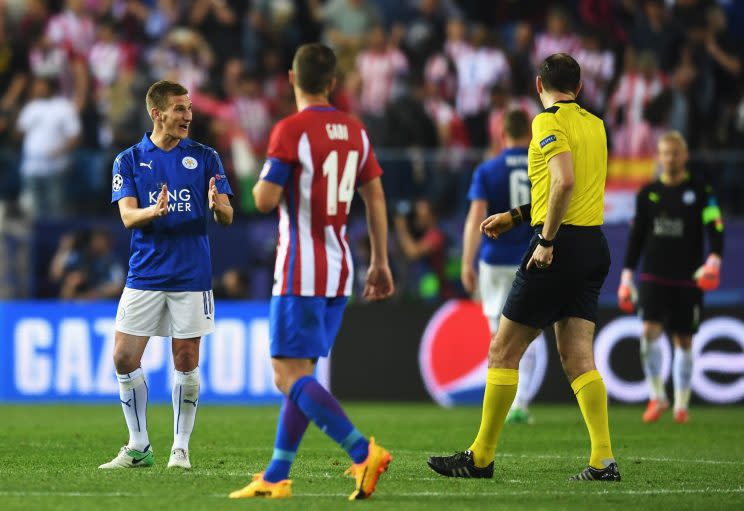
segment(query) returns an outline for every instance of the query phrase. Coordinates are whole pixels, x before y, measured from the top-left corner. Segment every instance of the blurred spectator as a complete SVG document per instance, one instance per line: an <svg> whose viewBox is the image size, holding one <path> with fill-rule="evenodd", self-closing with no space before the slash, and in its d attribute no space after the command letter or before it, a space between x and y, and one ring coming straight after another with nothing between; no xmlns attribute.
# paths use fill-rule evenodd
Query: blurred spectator
<svg viewBox="0 0 744 511"><path fill-rule="evenodd" d="M415 201L413 212L411 227L405 211L400 209L394 220L395 232L402 254L414 266L413 274L420 294L426 298L435 298L439 296L449 296L447 280L445 271L447 244L447 237L438 225L437 218L429 201L424 199ZM430 279L431 274L435 277L435 286L431 286Z"/></svg>
<svg viewBox="0 0 744 511"><path fill-rule="evenodd" d="M219 281L214 287L214 296L218 299L231 299L235 300L248 298L248 278L243 270L232 268L225 271Z"/></svg>
<svg viewBox="0 0 744 511"><path fill-rule="evenodd" d="M592 31L605 34L619 41L624 42L628 36L624 26L624 22L629 20L624 19L633 9L626 9L626 4L631 4L636 3L632 0L619 1L609 0L579 0L578 11L583 23L590 27Z"/></svg>
<svg viewBox="0 0 744 511"><path fill-rule="evenodd" d="M15 35L18 44L22 45L27 49L39 34L43 33L47 25L49 17L49 8L45 0L26 0L24 3L24 11L15 29Z"/></svg>
<svg viewBox="0 0 744 511"><path fill-rule="evenodd" d="M504 147L505 136L504 129L504 120L507 113L512 110L520 110L524 112L531 121L541 110L536 101L529 96L512 96L508 88L500 85L495 85L490 92L490 108L488 120L489 142L489 155L496 155L500 153Z"/></svg>
<svg viewBox="0 0 744 511"><path fill-rule="evenodd" d="M0 21L0 145L4 145L7 140L6 135L11 127L12 117L16 110L19 99L28 81L29 70L24 48L10 39L6 25Z"/></svg>
<svg viewBox="0 0 744 511"><path fill-rule="evenodd" d="M375 26L368 32L365 49L358 55L356 65L361 87L360 93L359 108L365 123L375 139L380 130L386 106L391 100L396 79L408 71L408 64L405 55L388 41L385 32L381 26Z"/></svg>
<svg viewBox="0 0 744 511"><path fill-rule="evenodd" d="M78 110L82 109L87 99L89 83L87 65L88 54L95 40L95 21L86 11L86 6L84 0L66 0L64 11L51 17L47 25L46 33L49 43L57 48L62 48L66 53L68 67L67 72L71 73L71 88L67 94L72 98Z"/></svg>
<svg viewBox="0 0 744 511"><path fill-rule="evenodd" d="M288 65L284 65L280 52L273 48L269 48L263 53L261 61L262 65L260 71L263 81L262 87L264 96L270 104L272 113L277 117L282 118L291 113L294 107L293 102L293 93L288 80Z"/></svg>
<svg viewBox="0 0 744 511"><path fill-rule="evenodd" d="M462 116L468 131L468 136L472 144L476 147L483 147L487 145L487 111L489 104L489 90L494 84L507 82L510 78L510 68L504 52L495 45L494 35L489 32L485 26L478 24L471 29L470 43L463 45L459 44L453 48L450 56L453 60L457 69L458 83L456 104L458 113Z"/></svg>
<svg viewBox="0 0 744 511"><path fill-rule="evenodd" d="M181 13L181 8L179 0L151 0L147 2L134 2L130 1L126 2L126 6L135 11L135 15L141 19L145 34L151 41L155 41L165 34L179 21Z"/></svg>
<svg viewBox="0 0 744 511"><path fill-rule="evenodd" d="M603 116L607 98L607 88L610 82L615 75L615 55L611 50L602 48L600 37L598 33L591 31L586 31L582 34L580 47L574 56L581 67L582 89L580 95L580 100L582 105L599 116Z"/></svg>
<svg viewBox="0 0 744 511"><path fill-rule="evenodd" d="M72 152L78 142L81 129L79 115L73 103L68 99L58 95L53 80L37 76L32 82L31 99L21 110L17 122L17 129L23 136L21 169L22 185L21 205L29 217L54 217L62 215L65 209L65 180Z"/></svg>
<svg viewBox="0 0 744 511"><path fill-rule="evenodd" d="M61 46L72 58L86 58L95 38L95 23L92 17L87 13L84 0L66 0L64 10L50 19L47 26L47 35L52 45Z"/></svg>
<svg viewBox="0 0 744 511"><path fill-rule="evenodd" d="M189 21L190 26L203 34L209 34L209 43L218 63L217 72L221 71L221 65L229 58L239 55L240 47L240 30L239 17L246 1L242 0L196 0L191 3Z"/></svg>
<svg viewBox="0 0 744 511"><path fill-rule="evenodd" d="M262 85L257 74L242 71L237 80L236 87L231 91L234 95L227 97L224 101L205 95L197 90L191 92L192 105L195 110L203 112L227 122L233 132L239 132L250 144L252 151L257 155L262 155L265 151L272 120L269 101L262 94Z"/></svg>
<svg viewBox="0 0 744 511"><path fill-rule="evenodd" d="M720 6L711 6L707 12L707 19L708 31L706 35L705 47L712 60L712 69L715 86L714 93L716 106L713 110L714 114L717 146L720 146L730 142L729 133L735 114L736 103L741 93L744 80L742 80L742 52L728 32L725 13Z"/></svg>
<svg viewBox="0 0 744 511"><path fill-rule="evenodd" d="M376 141L373 137L372 143L393 150L388 160L383 152L378 157L386 171L383 177L386 194L394 198L409 199L425 185L427 167L421 149L434 148L439 144L437 129L424 104L425 96L423 81L419 76L410 76L404 93L387 106L385 117L384 130Z"/></svg>
<svg viewBox="0 0 744 511"><path fill-rule="evenodd" d="M63 235L60 239L60 243L50 265L50 279L60 286L60 298L67 299L94 299L115 298L119 296L123 288L126 274L122 265L116 261L112 248L111 238L108 232L100 230Z"/></svg>
<svg viewBox="0 0 744 511"><path fill-rule="evenodd" d="M315 19L323 22L325 28L324 39L336 50L339 63L339 68L342 72L349 69L357 52L362 45L366 33L375 26L380 24L382 20L376 7L370 0L329 0L322 6L318 0L311 0L314 10Z"/></svg>
<svg viewBox="0 0 744 511"><path fill-rule="evenodd" d="M455 66L450 58L444 52L437 52L430 56L425 63L424 72L425 79L428 84L435 85L439 91L439 95L446 101L451 104L455 98L457 87L457 79Z"/></svg>
<svg viewBox="0 0 744 511"><path fill-rule="evenodd" d="M437 147L439 141L437 131L433 121L426 109L424 102L426 97L423 80L418 76L411 76L403 93L391 103L389 103L385 113L384 146L404 148L408 147L425 148Z"/></svg>
<svg viewBox="0 0 744 511"><path fill-rule="evenodd" d="M562 52L574 55L579 48L580 44L578 37L574 34L571 28L571 21L567 12L557 6L549 10L546 19L546 31L538 35L535 40L535 44L532 61L534 69L537 69L544 59L553 54Z"/></svg>
<svg viewBox="0 0 744 511"><path fill-rule="evenodd" d="M636 23L631 32L630 42L638 53L648 51L653 53L660 64L661 69L667 71L676 66L679 48L683 42L683 36L678 26L673 23L665 11L664 0L642 0L642 10L636 18Z"/></svg>
<svg viewBox="0 0 744 511"><path fill-rule="evenodd" d="M425 58L435 52L438 48L445 35L446 20L461 16L459 10L451 1L443 0L418 0L414 7L415 11L413 17L408 21L404 39L404 45L413 62L424 62Z"/></svg>
<svg viewBox="0 0 744 511"><path fill-rule="evenodd" d="M535 83L536 73L531 63L534 50L534 40L532 26L527 23L518 23L515 27L513 34L513 39L512 50L510 53L510 63L512 75L512 85L514 93L519 96L526 95L535 96Z"/></svg>
<svg viewBox="0 0 744 511"><path fill-rule="evenodd" d="M129 48L121 42L112 19L99 22L97 30L96 39L88 55L88 61L90 72L93 78L93 86L96 96L106 95L105 91L123 74L130 74L134 68L133 55Z"/></svg>
<svg viewBox="0 0 744 511"><path fill-rule="evenodd" d="M694 81L696 77L697 71L689 48L685 48L681 53L679 65L674 71L670 80L671 92L670 105L668 119L668 125L669 129L679 131L686 139L690 140L690 125L692 113L691 111L690 100L695 94L694 85Z"/></svg>
<svg viewBox="0 0 744 511"><path fill-rule="evenodd" d="M425 97L424 106L428 115L432 120L436 126L438 137L440 147L451 148L459 147L464 148L469 146L467 131L463 122L455 110L445 99L442 94L441 88L435 83L427 81L425 84Z"/></svg>
<svg viewBox="0 0 744 511"><path fill-rule="evenodd" d="M190 29L184 28L174 28L161 40L159 44L150 55L149 62L151 71L155 80L170 79L178 82L190 89L200 87L206 84L209 79L209 73L213 66L215 58L212 49L202 35Z"/></svg>
<svg viewBox="0 0 744 511"><path fill-rule="evenodd" d="M666 78L659 71L655 55L651 52L643 52L636 58L634 52L630 49L626 51L625 71L621 77L617 88L610 101L607 120L613 127L613 149L615 154L628 157L651 156L655 150L655 141L648 138L648 130L642 127L644 120L644 109L650 101L662 92L666 84Z"/></svg>
<svg viewBox="0 0 744 511"><path fill-rule="evenodd" d="M38 34L32 42L29 51L29 63L31 72L33 76L55 79L62 86L62 91L68 95L72 95L73 85L73 78L70 69L70 61L67 52L61 47L54 44L44 32Z"/></svg>

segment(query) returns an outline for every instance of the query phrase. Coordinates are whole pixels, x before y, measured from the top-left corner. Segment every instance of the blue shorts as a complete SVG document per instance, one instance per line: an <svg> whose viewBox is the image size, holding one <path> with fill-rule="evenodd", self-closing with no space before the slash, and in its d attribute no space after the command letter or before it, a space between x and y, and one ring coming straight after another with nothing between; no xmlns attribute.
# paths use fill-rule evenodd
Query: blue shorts
<svg viewBox="0 0 744 511"><path fill-rule="evenodd" d="M343 314L348 298L344 297L327 298L323 297L279 296L273 296L270 303L270 351L271 357L314 359L327 356L332 347L341 325Z"/></svg>

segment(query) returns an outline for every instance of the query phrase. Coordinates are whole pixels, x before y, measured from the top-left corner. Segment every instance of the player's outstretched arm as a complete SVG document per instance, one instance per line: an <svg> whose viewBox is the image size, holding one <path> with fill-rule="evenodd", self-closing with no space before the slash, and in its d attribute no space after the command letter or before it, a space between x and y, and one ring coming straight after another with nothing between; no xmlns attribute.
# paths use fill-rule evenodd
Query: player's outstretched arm
<svg viewBox="0 0 744 511"><path fill-rule="evenodd" d="M145 208L140 208L136 197L130 196L121 198L118 202L121 218L124 225L127 229L139 228L168 213L168 189L165 183L162 187L155 204Z"/></svg>
<svg viewBox="0 0 744 511"><path fill-rule="evenodd" d="M209 181L208 200L209 209L213 212L215 221L221 225L230 225L233 220L233 209L230 203L229 196L226 194L220 194L216 187L216 180L214 176Z"/></svg>
<svg viewBox="0 0 744 511"><path fill-rule="evenodd" d="M368 272L364 292L364 298L371 300L380 300L390 297L394 291L394 286L391 272L389 266L387 248L388 226L385 196L380 178L375 178L360 187L359 192L365 203L371 250L370 266Z"/></svg>

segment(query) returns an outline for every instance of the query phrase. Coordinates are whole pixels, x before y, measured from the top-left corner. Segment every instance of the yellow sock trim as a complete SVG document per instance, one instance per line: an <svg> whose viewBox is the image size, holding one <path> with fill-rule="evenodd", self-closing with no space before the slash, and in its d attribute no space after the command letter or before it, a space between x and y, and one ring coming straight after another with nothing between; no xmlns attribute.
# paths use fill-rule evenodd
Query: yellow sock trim
<svg viewBox="0 0 744 511"><path fill-rule="evenodd" d="M575 394L578 394L580 390L588 384L592 382L597 380L601 380L601 376L596 369L591 371L584 373L576 378L571 384L571 386Z"/></svg>
<svg viewBox="0 0 744 511"><path fill-rule="evenodd" d="M518 381L518 369L490 368L488 371L486 387L484 395L481 424L478 434L470 449L473 453L474 461L477 467L485 467L493 461L495 455L495 451L505 419L515 397Z"/></svg>
<svg viewBox="0 0 744 511"><path fill-rule="evenodd" d="M492 368L489 368L487 375L487 384L498 385L517 385L519 372L518 369Z"/></svg>
<svg viewBox="0 0 744 511"><path fill-rule="evenodd" d="M594 370L583 374L573 381L572 385L590 437L591 445L591 453L589 463L594 468L602 469L610 462L615 460L612 452L608 422L607 397L606 388L598 372Z"/></svg>

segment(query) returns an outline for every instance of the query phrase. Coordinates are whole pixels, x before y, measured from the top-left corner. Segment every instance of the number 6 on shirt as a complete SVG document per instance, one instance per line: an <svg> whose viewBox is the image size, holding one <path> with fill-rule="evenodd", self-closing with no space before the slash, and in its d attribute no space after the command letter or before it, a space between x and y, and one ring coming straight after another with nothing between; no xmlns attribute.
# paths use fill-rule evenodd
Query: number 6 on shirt
<svg viewBox="0 0 744 511"><path fill-rule="evenodd" d="M346 213L348 214L354 194L354 187L359 155L358 151L354 150L348 152L342 175L339 182L338 175L339 160L338 151L332 150L327 156L322 166L323 171L323 175L327 177L327 213L329 216L337 214L339 202L346 203Z"/></svg>

